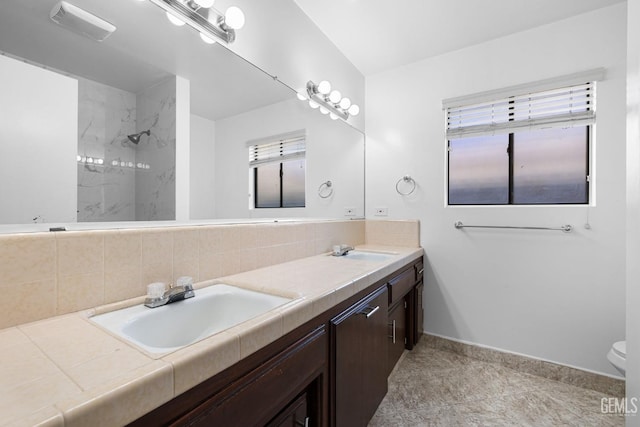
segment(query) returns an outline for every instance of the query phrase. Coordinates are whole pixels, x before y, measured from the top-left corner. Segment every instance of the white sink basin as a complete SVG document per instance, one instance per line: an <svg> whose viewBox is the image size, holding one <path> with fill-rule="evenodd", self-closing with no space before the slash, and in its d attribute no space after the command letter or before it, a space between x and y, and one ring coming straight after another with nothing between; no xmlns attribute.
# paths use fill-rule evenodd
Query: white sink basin
<svg viewBox="0 0 640 427"><path fill-rule="evenodd" d="M141 305L131 307L91 317L90 320L119 336L151 353L166 353L188 345L241 323L291 301L287 298L244 289L224 284L218 284L195 291L195 297L152 309Z"/></svg>
<svg viewBox="0 0 640 427"><path fill-rule="evenodd" d="M361 250L352 250L345 255L337 258L341 258L354 260L377 261L384 261L397 254L396 253L388 252L367 251Z"/></svg>

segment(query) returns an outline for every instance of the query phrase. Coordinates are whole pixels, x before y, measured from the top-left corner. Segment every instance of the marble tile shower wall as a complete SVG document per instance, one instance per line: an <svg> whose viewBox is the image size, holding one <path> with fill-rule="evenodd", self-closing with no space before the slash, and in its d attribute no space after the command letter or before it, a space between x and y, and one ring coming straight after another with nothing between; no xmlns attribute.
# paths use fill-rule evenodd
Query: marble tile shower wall
<svg viewBox="0 0 640 427"><path fill-rule="evenodd" d="M150 165L150 169L136 169L135 191L136 199L135 216L136 220L175 220L175 170L176 148L176 79L173 77L165 81L150 87L139 93L136 98L137 132L150 130L150 135L142 137L136 149L136 162L142 162Z"/></svg>
<svg viewBox="0 0 640 427"><path fill-rule="evenodd" d="M172 282L179 276L190 275L198 282L331 251L332 245L346 242L356 245L365 243L365 220L277 224L214 225L191 227L171 227L152 229L112 230L0 235L0 293L10 297L0 298L0 329L24 323L144 295L147 284L156 281ZM417 222L407 222L408 226L417 230ZM382 227L378 226L378 232L383 233Z"/></svg>
<svg viewBox="0 0 640 427"><path fill-rule="evenodd" d="M135 94L89 80L78 79L79 122L78 155L104 159L103 165L78 163L78 221L82 222L150 220L175 220L175 144L176 90L175 78L171 78ZM129 142L127 135L147 130L151 131L149 136L143 136L137 146ZM133 167L138 163L150 164L150 170ZM111 165L115 159L119 165Z"/></svg>
<svg viewBox="0 0 640 427"><path fill-rule="evenodd" d="M112 166L111 161L135 162L136 150L128 141L127 136L136 132L136 95L132 93L92 81L80 78L78 82L78 155L104 159L104 165L78 163L78 222L135 220L135 170L128 167Z"/></svg>

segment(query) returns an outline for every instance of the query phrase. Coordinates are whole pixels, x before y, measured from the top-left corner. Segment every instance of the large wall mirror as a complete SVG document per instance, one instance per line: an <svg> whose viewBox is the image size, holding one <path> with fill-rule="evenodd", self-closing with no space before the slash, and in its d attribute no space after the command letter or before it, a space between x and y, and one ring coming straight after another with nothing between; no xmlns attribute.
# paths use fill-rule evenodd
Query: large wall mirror
<svg viewBox="0 0 640 427"><path fill-rule="evenodd" d="M0 8L0 224L65 224L82 223L93 229L117 222L176 220L176 201L188 200L188 220L198 220L302 217L340 218L364 215L364 134L340 120L332 121L296 98L294 91L221 45L203 43L195 30L170 24L163 10L151 3L128 0L73 0L69 2L115 25L116 31L100 43L55 24L48 16L59 0L4 0ZM259 158L257 148L291 143L299 152L280 163ZM176 166L176 153L189 153L186 170ZM291 183L268 172L277 168L291 174ZM282 193L294 193L295 203L282 202ZM277 193L280 205L268 198ZM181 179L189 185L175 185ZM181 197L181 191L188 191L188 197Z"/></svg>

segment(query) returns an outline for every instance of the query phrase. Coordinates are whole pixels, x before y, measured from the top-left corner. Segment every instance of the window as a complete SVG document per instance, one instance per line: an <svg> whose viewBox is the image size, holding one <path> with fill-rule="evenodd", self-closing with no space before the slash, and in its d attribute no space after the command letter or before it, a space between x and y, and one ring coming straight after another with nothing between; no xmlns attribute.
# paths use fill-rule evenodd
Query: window
<svg viewBox="0 0 640 427"><path fill-rule="evenodd" d="M444 101L447 115L448 165L448 205L554 204L585 204L589 202L589 148L592 126L595 122L595 83L589 82L535 91L524 91L520 88L513 88L512 95L501 90L500 97L480 102L461 102L460 99Z"/></svg>
<svg viewBox="0 0 640 427"><path fill-rule="evenodd" d="M305 207L305 153L306 147L304 135L283 137L279 139L274 138L267 142L255 143L249 146L249 166L253 170L254 208L274 208Z"/></svg>

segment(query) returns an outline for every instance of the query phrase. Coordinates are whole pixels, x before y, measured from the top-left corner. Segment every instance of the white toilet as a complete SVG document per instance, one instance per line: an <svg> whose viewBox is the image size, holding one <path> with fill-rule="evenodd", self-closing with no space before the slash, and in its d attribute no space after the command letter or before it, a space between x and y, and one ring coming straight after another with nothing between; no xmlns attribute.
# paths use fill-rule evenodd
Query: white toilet
<svg viewBox="0 0 640 427"><path fill-rule="evenodd" d="M626 341L620 341L614 343L610 351L608 352L607 357L611 364L624 376L626 369Z"/></svg>

